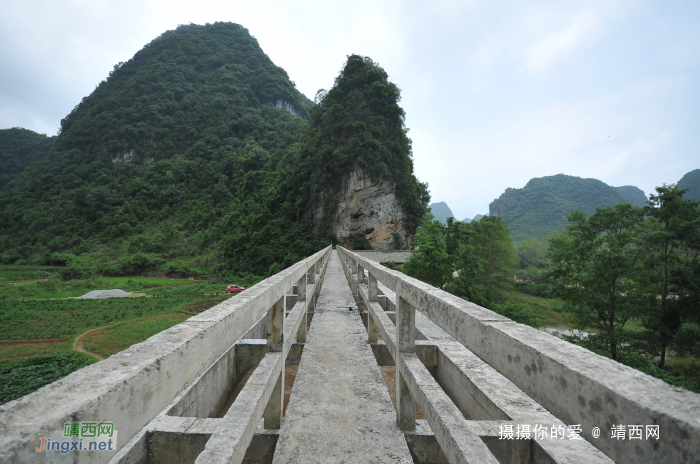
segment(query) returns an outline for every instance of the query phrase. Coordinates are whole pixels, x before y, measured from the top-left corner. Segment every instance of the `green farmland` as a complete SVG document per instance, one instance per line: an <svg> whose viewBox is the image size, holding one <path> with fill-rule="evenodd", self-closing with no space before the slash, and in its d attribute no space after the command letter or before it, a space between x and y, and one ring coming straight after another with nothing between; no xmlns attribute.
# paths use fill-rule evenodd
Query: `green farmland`
<svg viewBox="0 0 700 464"><path fill-rule="evenodd" d="M230 282L142 277L101 277L63 282L57 275L60 268L27 266L0 266L0 404L31 392L78 369L123 350L181 322L231 297L222 293L229 282L250 287L261 278L250 277ZM130 292L130 298L81 299L75 298L94 290L105 290L117 288Z"/></svg>

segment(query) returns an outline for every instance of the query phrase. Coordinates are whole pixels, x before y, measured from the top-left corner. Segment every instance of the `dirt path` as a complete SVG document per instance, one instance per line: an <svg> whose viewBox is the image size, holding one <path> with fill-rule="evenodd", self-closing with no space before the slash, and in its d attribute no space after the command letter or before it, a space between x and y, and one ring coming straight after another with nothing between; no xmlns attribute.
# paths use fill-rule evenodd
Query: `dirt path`
<svg viewBox="0 0 700 464"><path fill-rule="evenodd" d="M83 333L76 338L73 343L73 350L89 354L95 357L99 360L107 359L106 357L100 354L86 350L84 346L84 340L86 336L91 335L100 331L114 324L108 324L108 325L92 329Z"/></svg>

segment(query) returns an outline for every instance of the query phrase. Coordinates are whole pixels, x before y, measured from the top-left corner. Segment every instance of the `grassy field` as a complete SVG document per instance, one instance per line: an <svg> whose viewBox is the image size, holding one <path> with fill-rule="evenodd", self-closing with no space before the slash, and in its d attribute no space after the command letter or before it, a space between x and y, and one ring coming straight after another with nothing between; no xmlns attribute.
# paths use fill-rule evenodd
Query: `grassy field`
<svg viewBox="0 0 700 464"><path fill-rule="evenodd" d="M516 321L530 325L537 328L542 327L559 327L574 328L572 315L564 311L564 302L557 298L544 298L524 293L512 288L501 289L499 297L501 303L494 306L493 310L502 314Z"/></svg>
<svg viewBox="0 0 700 464"><path fill-rule="evenodd" d="M181 322L235 295L222 295L227 285L233 283L249 287L262 279L252 276L228 282L150 277L101 277L63 282L58 277L58 267L0 266L0 404L28 393L60 378L79 368L123 350ZM74 298L95 290L116 288L132 293L132 297L95 300ZM92 354L74 351L77 338L80 342L80 348Z"/></svg>

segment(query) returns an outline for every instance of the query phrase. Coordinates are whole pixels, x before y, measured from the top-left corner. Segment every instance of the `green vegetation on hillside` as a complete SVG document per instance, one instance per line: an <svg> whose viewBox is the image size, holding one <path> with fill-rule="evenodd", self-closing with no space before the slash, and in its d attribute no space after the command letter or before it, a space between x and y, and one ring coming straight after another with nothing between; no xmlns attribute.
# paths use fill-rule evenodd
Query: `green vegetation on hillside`
<svg viewBox="0 0 700 464"><path fill-rule="evenodd" d="M685 194L686 198L689 198L700 201L700 169L696 169L687 173L679 180L677 184L680 189L689 189L689 191Z"/></svg>
<svg viewBox="0 0 700 464"><path fill-rule="evenodd" d="M39 134L30 130L21 128L12 128L10 129L0 129L0 191L12 180L20 175L25 169L43 158L49 151L53 145L56 137L48 137L44 134Z"/></svg>
<svg viewBox="0 0 700 464"><path fill-rule="evenodd" d="M526 236L542 239L553 231L563 231L566 226L566 218L572 211L579 210L588 215L593 213L596 207L608 207L620 203L639 203L639 189L628 186L615 188L595 179L586 179L560 174L558 175L531 179L522 190L509 188L497 199L489 205L490 215L503 217L509 226L513 238L517 241Z"/></svg>
<svg viewBox="0 0 700 464"><path fill-rule="evenodd" d="M621 186L614 188L623 195L633 206L642 207L646 205L648 199L642 190L637 187L633 186Z"/></svg>
<svg viewBox="0 0 700 464"><path fill-rule="evenodd" d="M285 72L273 64L245 28L235 24L219 23L204 26L187 25L162 34L127 62L118 64L112 73L62 121L61 131L51 152L0 193L0 262L5 264L66 265L65 279L99 275L115 276L154 273L182 276L267 274L285 267L316 251L333 240L331 225L342 179L358 166L375 178L394 181L409 227L415 227L427 204L427 189L415 179L398 88L387 80L387 74L368 58L352 55L333 86L316 106L297 91ZM323 222L313 216L318 206L323 204Z"/></svg>
<svg viewBox="0 0 700 464"><path fill-rule="evenodd" d="M158 270L183 275L244 268L243 273L266 274L271 263L283 260L293 250L290 260L315 252L319 245L310 240L310 228L288 223L259 224L258 218L276 215L283 201L276 193L297 151L296 145L307 125L306 120L268 105L282 99L292 105L298 114L305 116L311 103L298 92L283 70L272 63L245 29L235 24L218 23L206 26L188 25L163 34L114 71L62 121L61 130L52 152L0 193L0 259L5 263L32 264L56 263L89 270L87 274L130 275ZM223 262L221 241L223 236L246 236L251 250L242 266L232 260ZM261 249L260 242L282 245ZM172 269L166 263L178 261Z"/></svg>
<svg viewBox="0 0 700 464"><path fill-rule="evenodd" d="M394 183L396 193L404 212L404 224L411 231L415 231L427 208L429 197L426 185L419 182L413 174L413 162L411 152L411 141L407 136L404 110L399 106L400 90L394 83L389 82L387 73L369 58L351 54L330 91L321 90L317 96L319 103L311 109L309 128L304 136L293 180L301 189L301 196L292 200L314 211L321 207L323 213L319 223L313 226L323 234L330 234L342 185L340 180L359 167L375 181L386 180Z"/></svg>

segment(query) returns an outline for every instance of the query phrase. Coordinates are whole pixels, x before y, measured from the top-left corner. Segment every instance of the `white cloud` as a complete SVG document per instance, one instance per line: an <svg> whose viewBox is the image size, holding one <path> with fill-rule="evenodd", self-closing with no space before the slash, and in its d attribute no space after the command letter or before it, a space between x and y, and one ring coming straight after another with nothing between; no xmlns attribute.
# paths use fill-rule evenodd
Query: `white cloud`
<svg viewBox="0 0 700 464"><path fill-rule="evenodd" d="M591 41L598 35L602 28L600 19L595 11L591 10L586 10L577 14L573 21L565 28L548 33L527 50L525 54L526 58L526 67L533 71L538 71L546 68L554 61L572 53L579 47L585 43Z"/></svg>

